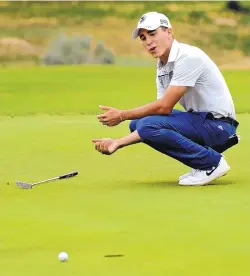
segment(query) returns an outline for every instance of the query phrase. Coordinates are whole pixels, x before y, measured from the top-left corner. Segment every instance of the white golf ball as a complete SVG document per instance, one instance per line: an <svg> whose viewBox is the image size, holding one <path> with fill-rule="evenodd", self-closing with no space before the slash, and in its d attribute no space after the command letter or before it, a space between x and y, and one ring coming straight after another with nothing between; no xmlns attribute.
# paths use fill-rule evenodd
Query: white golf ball
<svg viewBox="0 0 250 276"><path fill-rule="evenodd" d="M65 252L60 252L58 255L58 257L59 261L64 262L68 261L68 254Z"/></svg>

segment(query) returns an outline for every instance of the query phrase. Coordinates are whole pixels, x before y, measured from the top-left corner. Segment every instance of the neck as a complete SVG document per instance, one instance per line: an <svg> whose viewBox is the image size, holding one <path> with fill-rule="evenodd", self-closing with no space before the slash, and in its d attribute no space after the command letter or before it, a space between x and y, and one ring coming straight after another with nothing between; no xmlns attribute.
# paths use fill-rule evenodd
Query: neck
<svg viewBox="0 0 250 276"><path fill-rule="evenodd" d="M165 64L169 61L168 60L171 48L173 43L173 38L172 40L169 47L167 48L163 55L159 58L162 63Z"/></svg>

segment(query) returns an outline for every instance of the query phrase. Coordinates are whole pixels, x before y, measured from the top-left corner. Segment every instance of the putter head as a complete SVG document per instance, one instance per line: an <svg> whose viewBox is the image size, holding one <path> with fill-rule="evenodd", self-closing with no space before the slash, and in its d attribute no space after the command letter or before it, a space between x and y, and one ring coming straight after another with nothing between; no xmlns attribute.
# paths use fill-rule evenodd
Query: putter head
<svg viewBox="0 0 250 276"><path fill-rule="evenodd" d="M31 184L19 181L16 181L16 186L17 186L23 189L31 189L32 187L32 185Z"/></svg>

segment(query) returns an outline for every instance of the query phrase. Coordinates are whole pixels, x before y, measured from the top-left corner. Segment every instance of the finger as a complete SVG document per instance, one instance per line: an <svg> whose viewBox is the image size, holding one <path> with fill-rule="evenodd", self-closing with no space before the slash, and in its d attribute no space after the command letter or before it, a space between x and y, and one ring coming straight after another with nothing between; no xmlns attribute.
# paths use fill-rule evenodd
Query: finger
<svg viewBox="0 0 250 276"><path fill-rule="evenodd" d="M100 143L100 150L102 153L106 151L105 150L104 143Z"/></svg>
<svg viewBox="0 0 250 276"><path fill-rule="evenodd" d="M108 122L110 120L106 118L102 119L103 118L99 119L99 122Z"/></svg>
<svg viewBox="0 0 250 276"><path fill-rule="evenodd" d="M107 153L108 151L108 143L105 141L103 141L102 146L102 151L103 153Z"/></svg>
<svg viewBox="0 0 250 276"><path fill-rule="evenodd" d="M101 142L102 139L92 139L93 144L94 143Z"/></svg>
<svg viewBox="0 0 250 276"><path fill-rule="evenodd" d="M98 121L104 125L107 125L109 122L110 121Z"/></svg>
<svg viewBox="0 0 250 276"><path fill-rule="evenodd" d="M95 150L99 152L101 152L100 145L98 142L96 145L95 143Z"/></svg>
<svg viewBox="0 0 250 276"><path fill-rule="evenodd" d="M109 126L109 122L102 122L103 125L105 125Z"/></svg>
<svg viewBox="0 0 250 276"><path fill-rule="evenodd" d="M104 147L103 151L105 152L108 152L108 148L107 143L104 143L103 149Z"/></svg>
<svg viewBox="0 0 250 276"><path fill-rule="evenodd" d="M100 119L108 117L104 114L106 113L98 115L97 116L98 119Z"/></svg>
<svg viewBox="0 0 250 276"><path fill-rule="evenodd" d="M112 107L104 106L103 105L99 105L99 108L103 110L108 110L112 109Z"/></svg>
<svg viewBox="0 0 250 276"><path fill-rule="evenodd" d="M100 151L100 143L96 143L95 145L95 149L98 151Z"/></svg>
<svg viewBox="0 0 250 276"><path fill-rule="evenodd" d="M102 149L101 149L103 154L107 154L108 152L107 144L108 143L104 142L102 144Z"/></svg>

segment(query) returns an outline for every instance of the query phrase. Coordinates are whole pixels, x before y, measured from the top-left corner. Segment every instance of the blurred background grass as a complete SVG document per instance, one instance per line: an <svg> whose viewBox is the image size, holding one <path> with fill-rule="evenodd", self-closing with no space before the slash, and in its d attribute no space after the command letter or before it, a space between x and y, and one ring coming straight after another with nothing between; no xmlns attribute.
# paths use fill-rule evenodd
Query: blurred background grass
<svg viewBox="0 0 250 276"><path fill-rule="evenodd" d="M166 14L172 22L176 39L186 43L190 43L202 48L221 66L233 66L245 67L249 65L250 45L250 13L236 13L226 8L226 1L216 2L212 1L196 2L169 1L163 2L103 2L99 1L91 2L83 2L79 1L69 2L32 2L28 1L14 2L2 1L0 5L0 60L3 65L16 64L34 64L39 63L40 58L46 50L50 42L60 34L91 36L93 44L101 40L105 46L111 48L116 56L116 63L130 65L150 65L154 62L142 49L140 43L131 39L131 33L141 15L146 12L155 10ZM242 6L250 8L250 2L242 1Z"/></svg>
<svg viewBox="0 0 250 276"><path fill-rule="evenodd" d="M0 104L0 116L18 116L40 114L62 115L75 114L96 114L101 112L97 105L104 105L113 106L122 109L131 108L142 105L155 99L156 95L155 81L154 77L155 71L155 67L137 67L127 66L89 65L80 67L75 66L30 67L25 69L16 67L4 68L0 69L0 95L1 99ZM233 97L237 113L250 113L249 103L250 99L249 89L250 85L249 70L223 70L223 74L225 78Z"/></svg>

